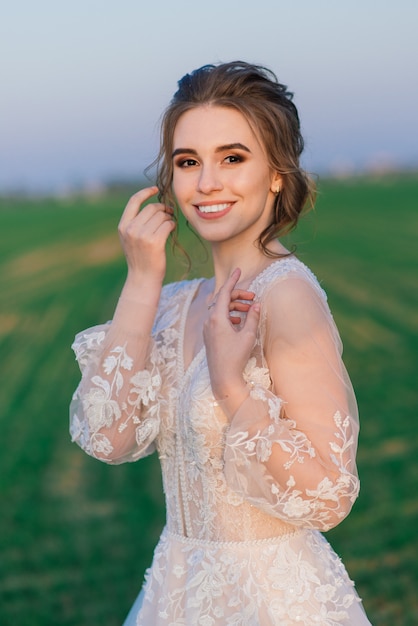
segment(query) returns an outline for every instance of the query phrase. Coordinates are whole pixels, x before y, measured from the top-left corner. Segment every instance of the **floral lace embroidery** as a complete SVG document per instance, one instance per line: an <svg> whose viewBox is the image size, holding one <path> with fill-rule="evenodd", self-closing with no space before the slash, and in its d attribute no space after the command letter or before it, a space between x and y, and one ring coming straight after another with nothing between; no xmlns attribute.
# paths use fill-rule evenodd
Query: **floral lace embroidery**
<svg viewBox="0 0 418 626"><path fill-rule="evenodd" d="M210 626L221 624L228 626L283 626L338 626L342 624L368 624L367 620L350 620L351 611L355 611L359 600L341 562L321 535L315 531L301 531L278 539L258 542L211 544L183 539L164 532L155 553L152 567L147 573L143 606L137 618L137 626L144 626L152 623L160 626L172 624L187 626L191 624ZM170 579L170 586L166 587L162 582Z"/></svg>
<svg viewBox="0 0 418 626"><path fill-rule="evenodd" d="M333 419L337 429L334 433L335 441L329 442L330 460L339 473L334 483L327 476L318 484L317 489L294 489L297 485L293 475L289 474L284 489L269 474L263 464L270 459L274 445L279 446L283 452L287 453L287 458L283 465L284 470L288 470L296 463L302 464L307 460L316 457L315 449L305 434L297 430L295 421L280 417L283 401L259 385L251 389L250 398L264 401L271 423L263 430L258 429L251 433L247 430L228 433L227 445L227 463L236 469L227 472L232 478L233 488L243 495L250 493L248 476L254 476L254 472L260 474L260 480L269 484L271 497L269 507L263 499L254 496L249 498L252 503L284 519L292 524L327 530L331 527L331 513L341 518L346 517L346 509L337 510L347 497L352 504L358 495L359 481L347 467L349 457L347 453L355 443L350 428L351 422L350 417L343 418L337 411Z"/></svg>
<svg viewBox="0 0 418 626"><path fill-rule="evenodd" d="M252 427L229 424L220 407L214 403L204 350L184 375L178 359L187 309L198 284L194 281L164 287L153 335L154 342L145 370L135 371L134 355L127 344L112 346L107 354L102 354L106 328L92 329L81 336L74 347L80 364L87 372L84 384L76 393L71 430L73 437L89 454L113 462L116 442L134 429L137 448L122 458L132 461L147 453L154 441L161 461L167 508L167 529L156 550L153 565L148 574L143 607L138 616L138 626L183 625L272 626L368 624L367 619L351 619L351 611L358 599L340 561L315 529L325 530L346 515L345 500L354 501L359 485L350 460L356 440L351 431L351 418L336 413L333 420L335 427L329 446L328 466L335 469L336 479L324 478L317 486L301 488L295 477L297 468L315 462L318 451L306 435L298 430L295 421L283 418L283 401L272 393L270 375L262 354L263 318L254 352L245 369L244 377L250 388L250 402L256 402L258 409ZM271 265L252 286L260 300L273 279L295 272L312 283L322 299L322 291L310 273L295 259L286 259ZM277 447L282 453L282 481L276 482L265 468ZM282 534L296 527L304 528L280 542ZM267 537L278 537L272 544Z"/></svg>
<svg viewBox="0 0 418 626"><path fill-rule="evenodd" d="M102 351L107 329L98 331L94 329L87 331L77 338L73 346L80 368L87 369L95 364L99 372L90 378L90 387L86 389L80 385L72 399L81 406L83 418L80 419L77 411L72 417L72 436L88 453L104 460L111 457L114 449L109 437L105 434L105 430L117 425L117 432L121 434L129 428L131 424L135 426L135 437L138 449L133 455L131 460L140 457L148 445L156 439L160 430L161 415L167 407L167 398L162 394L163 378L165 387L174 385L178 332L173 326L179 315L179 308L175 301L172 285L163 290L161 312L156 321L154 336L148 361L147 368L133 373L134 357L128 353L127 344L113 347L101 362L99 356ZM171 300L171 315L168 317L163 303L167 299Z"/></svg>

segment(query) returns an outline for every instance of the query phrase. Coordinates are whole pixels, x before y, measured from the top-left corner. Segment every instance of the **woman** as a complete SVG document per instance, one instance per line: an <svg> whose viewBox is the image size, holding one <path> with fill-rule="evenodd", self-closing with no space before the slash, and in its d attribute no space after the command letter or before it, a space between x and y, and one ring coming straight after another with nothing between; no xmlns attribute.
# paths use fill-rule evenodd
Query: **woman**
<svg viewBox="0 0 418 626"><path fill-rule="evenodd" d="M135 460L157 450L161 462L168 517L143 589L126 620L125 625L303 625L369 624L345 569L319 531L329 530L347 516L359 490L355 462L358 428L355 398L341 359L341 343L323 292L312 272L281 244L277 237L295 226L311 192L311 182L298 163L303 144L293 96L267 69L240 62L203 67L180 79L179 88L163 117L157 186L145 189L130 198L118 227L128 266L127 278L111 324L90 329L77 336L74 348L84 376L73 398L71 431L74 440L88 453L109 464ZM214 278L184 281L162 287L166 269L165 244L176 223L172 207L176 205L212 250ZM159 190L161 201L144 206Z"/></svg>

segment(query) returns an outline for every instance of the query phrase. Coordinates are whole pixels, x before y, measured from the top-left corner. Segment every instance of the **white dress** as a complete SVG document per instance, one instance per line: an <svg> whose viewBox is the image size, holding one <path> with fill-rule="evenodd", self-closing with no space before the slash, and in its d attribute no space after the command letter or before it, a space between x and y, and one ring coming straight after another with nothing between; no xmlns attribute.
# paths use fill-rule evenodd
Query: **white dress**
<svg viewBox="0 0 418 626"><path fill-rule="evenodd" d="M293 256L273 262L250 286L263 306L257 341L244 373L249 395L229 422L212 393L204 347L186 368L183 360L188 309L199 288L201 280L178 282L163 288L145 369L135 368L135 347L141 339L140 331L110 335L111 324L95 327L78 335L74 347L83 375L71 406L71 437L89 454L108 463L134 461L157 450L161 463L168 518L143 587L124 626L305 626L370 625L345 568L321 533L336 525L348 514L359 490L355 462L358 428L355 398L341 359L341 344L324 293L311 271ZM274 389L272 372L281 371L282 363L302 363L302 379L285 381L283 389ZM275 327L284 328L286 341L276 343Z"/></svg>

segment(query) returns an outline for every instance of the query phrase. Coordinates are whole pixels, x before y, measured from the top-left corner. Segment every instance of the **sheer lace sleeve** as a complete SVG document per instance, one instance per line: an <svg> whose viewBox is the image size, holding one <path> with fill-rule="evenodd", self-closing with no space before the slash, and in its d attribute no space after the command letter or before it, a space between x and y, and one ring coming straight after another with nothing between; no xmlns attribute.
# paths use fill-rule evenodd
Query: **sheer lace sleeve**
<svg viewBox="0 0 418 626"><path fill-rule="evenodd" d="M94 327L77 335L73 348L83 376L74 394L70 408L70 430L72 438L87 453L103 461L114 464L136 460L153 452L160 425L161 417L166 405L163 380L169 380L165 377L173 362L166 358L173 350L171 345L175 338L170 329L159 329L165 301L164 288L152 335L144 335L136 319L131 319L135 314L136 307L129 301L120 300L117 309L117 322Z"/></svg>
<svg viewBox="0 0 418 626"><path fill-rule="evenodd" d="M321 288L297 274L291 274L284 279L275 282L262 302L264 314L265 332L262 341L268 370L250 363L245 373L250 389L249 395L232 419L226 442L225 459L225 472L229 485L254 505L277 517L296 525L327 530L336 525L348 514L357 496L359 487L355 461L358 431L358 419L355 397L341 358L342 348L338 333Z"/></svg>

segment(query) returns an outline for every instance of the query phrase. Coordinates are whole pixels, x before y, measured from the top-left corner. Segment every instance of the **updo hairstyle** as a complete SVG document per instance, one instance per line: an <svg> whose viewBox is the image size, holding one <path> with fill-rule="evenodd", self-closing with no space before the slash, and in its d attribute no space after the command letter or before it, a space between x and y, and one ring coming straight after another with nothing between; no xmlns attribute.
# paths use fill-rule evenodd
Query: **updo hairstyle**
<svg viewBox="0 0 418 626"><path fill-rule="evenodd" d="M173 206L176 204L172 189L173 169L172 157L174 132L179 119L185 112L203 105L212 105L232 108L238 111L245 117L252 129L263 145L271 170L280 174L282 181L280 192L276 195L271 223L260 235L257 243L266 255L272 257L281 256L269 250L268 245L272 240L289 232L295 227L308 201L313 205L314 183L300 166L299 160L304 146L297 109L292 101L293 93L289 92L286 86L278 82L276 75L264 67L239 61L215 65L206 65L184 76L178 83L178 89L162 117L160 149L156 162L157 168L157 178L156 183L160 190L160 201Z"/></svg>

